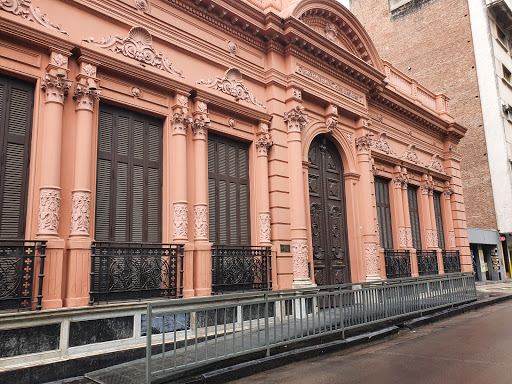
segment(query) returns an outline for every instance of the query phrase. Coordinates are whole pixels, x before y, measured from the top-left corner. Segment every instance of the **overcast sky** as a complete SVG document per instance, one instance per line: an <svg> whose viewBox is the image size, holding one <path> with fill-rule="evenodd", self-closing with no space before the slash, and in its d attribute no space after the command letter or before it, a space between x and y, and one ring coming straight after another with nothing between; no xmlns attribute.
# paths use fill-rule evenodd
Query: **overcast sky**
<svg viewBox="0 0 512 384"><path fill-rule="evenodd" d="M349 9L350 9L349 4L349 0L337 0L344 5Z"/></svg>

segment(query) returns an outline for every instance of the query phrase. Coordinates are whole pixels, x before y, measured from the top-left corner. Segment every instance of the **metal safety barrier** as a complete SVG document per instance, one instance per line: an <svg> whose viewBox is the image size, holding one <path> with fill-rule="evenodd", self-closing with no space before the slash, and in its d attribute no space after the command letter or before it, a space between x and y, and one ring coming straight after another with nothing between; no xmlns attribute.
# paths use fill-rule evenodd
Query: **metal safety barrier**
<svg viewBox="0 0 512 384"><path fill-rule="evenodd" d="M303 289L227 295L223 296L183 299L176 303L148 303L146 318L147 331L146 368L146 383L171 377L187 370L221 360L263 351L269 356L273 348L322 336L336 333L345 339L345 331L360 327L427 311L463 303L477 299L475 281L472 272L424 277L397 279L358 284L349 284Z"/></svg>

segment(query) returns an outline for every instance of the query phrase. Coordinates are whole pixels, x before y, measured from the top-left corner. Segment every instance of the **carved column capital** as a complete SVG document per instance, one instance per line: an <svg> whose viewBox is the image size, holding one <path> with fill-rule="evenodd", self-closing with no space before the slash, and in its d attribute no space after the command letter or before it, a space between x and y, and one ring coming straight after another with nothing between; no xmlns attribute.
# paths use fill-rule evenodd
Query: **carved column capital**
<svg viewBox="0 0 512 384"><path fill-rule="evenodd" d="M268 150L273 144L272 137L270 133L269 132L269 127L267 123L260 123L260 131L258 134L258 138L255 143L257 150L258 156L267 156L268 152Z"/></svg>
<svg viewBox="0 0 512 384"><path fill-rule="evenodd" d="M207 130L208 130L210 126L210 122L209 120L205 120L199 117L197 117L192 120L191 124L193 135L193 139L195 140L197 139L206 140L207 134Z"/></svg>
<svg viewBox="0 0 512 384"><path fill-rule="evenodd" d="M293 109L289 112L284 112L284 120L288 126L288 133L295 132L300 132L304 128L308 121L308 116L303 111L305 108L299 105Z"/></svg>
<svg viewBox="0 0 512 384"><path fill-rule="evenodd" d="M50 103L51 102L63 104L66 97L69 89L74 81L57 76L47 73L44 79L43 77L41 84L42 89L45 93L46 103Z"/></svg>
<svg viewBox="0 0 512 384"><path fill-rule="evenodd" d="M75 88L73 97L76 103L75 111L84 110L93 112L95 100L99 99L102 90L97 88L88 84L77 82Z"/></svg>
<svg viewBox="0 0 512 384"><path fill-rule="evenodd" d="M447 187L444 191L444 195L446 200L451 200L451 197L454 193L454 189L450 187Z"/></svg>
<svg viewBox="0 0 512 384"><path fill-rule="evenodd" d="M357 149L357 153L360 154L368 154L370 148L373 144L373 139L371 134L367 134L363 136L362 137L356 138L355 142Z"/></svg>
<svg viewBox="0 0 512 384"><path fill-rule="evenodd" d="M191 123L190 117L189 119L184 113L177 112L171 117L170 121L172 126L172 134L175 135L186 135L188 125Z"/></svg>
<svg viewBox="0 0 512 384"><path fill-rule="evenodd" d="M423 177L423 182L422 180L421 188L422 194L424 194L433 195L434 189L434 183L432 177L433 176L427 175L425 174Z"/></svg>

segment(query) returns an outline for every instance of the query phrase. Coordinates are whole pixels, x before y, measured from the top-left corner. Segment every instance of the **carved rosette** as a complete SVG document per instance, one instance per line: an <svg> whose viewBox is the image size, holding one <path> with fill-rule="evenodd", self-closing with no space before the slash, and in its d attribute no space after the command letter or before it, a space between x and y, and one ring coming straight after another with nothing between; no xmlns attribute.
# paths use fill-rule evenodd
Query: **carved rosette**
<svg viewBox="0 0 512 384"><path fill-rule="evenodd" d="M101 91L100 89L91 89L87 84L77 83L75 87L74 95L73 97L76 103L75 111L84 110L88 111L93 112L95 100L96 100L100 97Z"/></svg>
<svg viewBox="0 0 512 384"><path fill-rule="evenodd" d="M38 234L57 234L60 217L60 190L49 188L42 188L40 191L40 201L38 221Z"/></svg>
<svg viewBox="0 0 512 384"><path fill-rule="evenodd" d="M256 98L242 82L242 75L239 69L235 68L229 68L225 73L223 78L219 76L206 80L200 79L196 84L201 84L213 89L234 97L236 101L243 100L249 103L266 108L261 102L256 99Z"/></svg>
<svg viewBox="0 0 512 384"><path fill-rule="evenodd" d="M448 234L450 247L453 249L457 248L456 247L456 239L454 231L450 231Z"/></svg>
<svg viewBox="0 0 512 384"><path fill-rule="evenodd" d="M338 121L338 118L334 116L332 116L326 119L326 126L327 132L332 133L336 130L337 125Z"/></svg>
<svg viewBox="0 0 512 384"><path fill-rule="evenodd" d="M135 0L134 4L137 9L143 11L147 11L148 7L148 5L147 0Z"/></svg>
<svg viewBox="0 0 512 384"><path fill-rule="evenodd" d="M186 135L187 127L190 123L190 119L186 117L183 113L175 113L171 118L170 120L172 125L172 134L175 135Z"/></svg>
<svg viewBox="0 0 512 384"><path fill-rule="evenodd" d="M294 278L299 279L309 279L308 264L308 251L307 240L303 239L295 239L291 241L293 261L293 270Z"/></svg>
<svg viewBox="0 0 512 384"><path fill-rule="evenodd" d="M0 9L19 16L29 21L32 21L52 30L65 34L67 33L60 24L54 24L50 21L48 16L45 14L43 14L39 8L34 8L30 0L0 0Z"/></svg>
<svg viewBox="0 0 512 384"><path fill-rule="evenodd" d="M406 247L408 248L412 248L413 246L412 229L411 227L406 227Z"/></svg>
<svg viewBox="0 0 512 384"><path fill-rule="evenodd" d="M207 135L207 131L211 123L203 118L199 117L192 120L191 125L194 139L199 139L206 140Z"/></svg>
<svg viewBox="0 0 512 384"><path fill-rule="evenodd" d="M208 236L207 209L207 205L198 205L194 207L194 224L195 234L194 232L195 239L207 240Z"/></svg>
<svg viewBox="0 0 512 384"><path fill-rule="evenodd" d="M260 224L260 243L270 243L271 236L270 219L270 214L268 213L261 213L259 214Z"/></svg>
<svg viewBox="0 0 512 384"><path fill-rule="evenodd" d="M90 37L82 40L104 49L108 49L115 53L120 53L129 58L136 60L145 65L149 65L161 70L167 71L169 73L177 75L183 78L183 71L179 71L175 69L168 59L164 57L162 52L157 52L152 46L152 37L148 30L139 26L131 28L126 38L121 38L117 35L113 37L102 38L98 41L94 41L94 37Z"/></svg>
<svg viewBox="0 0 512 384"><path fill-rule="evenodd" d="M427 239L427 247L436 248L438 247L438 243L437 232L431 229L427 229L426 231Z"/></svg>
<svg viewBox="0 0 512 384"><path fill-rule="evenodd" d="M288 126L288 133L295 132L300 132L304 128L308 121L308 115L303 112L304 108L301 106L297 106L289 112L284 112L284 120Z"/></svg>
<svg viewBox="0 0 512 384"><path fill-rule="evenodd" d="M361 137L357 138L356 138L355 142L357 149L358 154L366 154L368 153L370 148L373 144L373 140L371 136L367 134Z"/></svg>
<svg viewBox="0 0 512 384"><path fill-rule="evenodd" d="M185 203L175 203L173 208L174 210L173 233L173 237L176 241L176 239L188 239L188 205Z"/></svg>
<svg viewBox="0 0 512 384"><path fill-rule="evenodd" d="M365 252L366 270L367 275L379 275L378 260L378 252L376 243L364 243Z"/></svg>
<svg viewBox="0 0 512 384"><path fill-rule="evenodd" d="M66 97L69 89L74 81L61 78L47 73L44 79L42 79L41 85L44 92L45 92L46 103L53 102L63 104Z"/></svg>
<svg viewBox="0 0 512 384"><path fill-rule="evenodd" d="M399 247L402 248L406 248L407 246L407 232L405 227L400 227L399 230Z"/></svg>
<svg viewBox="0 0 512 384"><path fill-rule="evenodd" d="M89 236L90 216L91 196L90 198L91 193L87 191L73 191L72 196L72 203L71 226L71 235L76 235Z"/></svg>

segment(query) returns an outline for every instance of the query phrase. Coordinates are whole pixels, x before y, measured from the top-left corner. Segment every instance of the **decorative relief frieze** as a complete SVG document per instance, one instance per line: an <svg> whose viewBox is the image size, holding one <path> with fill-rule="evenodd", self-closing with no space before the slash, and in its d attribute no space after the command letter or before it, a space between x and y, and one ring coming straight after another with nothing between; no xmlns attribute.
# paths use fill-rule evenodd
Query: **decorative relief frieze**
<svg viewBox="0 0 512 384"><path fill-rule="evenodd" d="M289 112L284 112L284 120L288 126L288 132L300 132L304 128L308 121L308 116L304 112L304 107L298 105L293 109Z"/></svg>
<svg viewBox="0 0 512 384"><path fill-rule="evenodd" d="M188 239L188 205L185 203L175 203L173 208L174 212L173 221L173 239Z"/></svg>
<svg viewBox="0 0 512 384"><path fill-rule="evenodd" d="M91 88L89 85L81 83L76 83L75 89L73 97L76 103L75 110L84 110L93 111L94 107L95 100L99 98L101 93L101 89Z"/></svg>
<svg viewBox="0 0 512 384"><path fill-rule="evenodd" d="M378 258L378 252L376 243L365 243L364 246L365 250L366 272L367 275L379 275Z"/></svg>
<svg viewBox="0 0 512 384"><path fill-rule="evenodd" d="M377 139L378 140L375 140L373 144L375 149L383 152L390 155L395 155L396 157L396 154L392 149L388 143L387 141L387 137L386 133L380 133Z"/></svg>
<svg viewBox="0 0 512 384"><path fill-rule="evenodd" d="M42 188L40 191L40 200L38 220L38 234L57 234L60 217L60 191L52 188Z"/></svg>
<svg viewBox="0 0 512 384"><path fill-rule="evenodd" d="M213 89L234 97L236 101L243 100L249 103L266 108L263 104L256 99L256 98L242 82L242 75L239 69L235 68L229 68L225 73L223 78L219 76L206 80L200 79L196 84L201 84Z"/></svg>
<svg viewBox="0 0 512 384"><path fill-rule="evenodd" d="M207 211L207 205L198 205L194 207L194 227L195 231L194 235L196 239L207 239L208 237Z"/></svg>
<svg viewBox="0 0 512 384"><path fill-rule="evenodd" d="M450 248L455 249L456 247L456 239L454 231L450 231L448 234L449 240Z"/></svg>
<svg viewBox="0 0 512 384"><path fill-rule="evenodd" d="M364 104L364 100L362 96L346 88L341 85L322 76L312 71L307 68L297 64L296 68L296 72L308 78L337 92L361 104Z"/></svg>
<svg viewBox="0 0 512 384"><path fill-rule="evenodd" d="M268 213L261 213L259 214L260 224L260 242L263 243L270 243L271 239L270 215L269 213Z"/></svg>
<svg viewBox="0 0 512 384"><path fill-rule="evenodd" d="M424 165L420 160L417 155L415 149L415 145L411 144L410 144L407 149L401 157L401 158L419 165L424 167Z"/></svg>
<svg viewBox="0 0 512 384"><path fill-rule="evenodd" d="M73 82L72 80L65 79L62 77L55 76L47 73L44 79L42 79L41 85L44 92L45 92L46 102L54 102L63 104L66 97L71 86Z"/></svg>
<svg viewBox="0 0 512 384"><path fill-rule="evenodd" d="M439 159L439 155L435 154L432 157L431 161L424 167L429 168L435 170L442 173L446 173Z"/></svg>
<svg viewBox="0 0 512 384"><path fill-rule="evenodd" d="M29 21L32 21L52 30L62 33L67 35L67 33L60 24L55 25L51 22L46 14L43 14L39 8L34 8L30 0L0 0L0 9L21 17Z"/></svg>
<svg viewBox="0 0 512 384"><path fill-rule="evenodd" d="M400 227L399 230L399 247L402 248L406 248L407 246L407 232L405 227Z"/></svg>
<svg viewBox="0 0 512 384"><path fill-rule="evenodd" d="M331 116L326 119L326 126L327 132L332 133L336 130L338 122L338 118L335 116Z"/></svg>
<svg viewBox="0 0 512 384"><path fill-rule="evenodd" d="M90 217L91 195L90 191L72 191L72 202L71 225L71 235L78 235L89 236Z"/></svg>
<svg viewBox="0 0 512 384"><path fill-rule="evenodd" d="M427 247L433 248L437 248L438 246L438 239L436 230L428 229L426 231L427 243Z"/></svg>
<svg viewBox="0 0 512 384"><path fill-rule="evenodd" d="M136 60L142 64L152 66L183 78L183 71L176 70L166 57L165 59L162 52L157 52L152 46L152 37L148 30L139 26L131 28L126 38L121 38L117 35L113 37L105 37L98 41L94 41L94 37L90 37L82 40L104 49L108 49L115 53L120 53L129 58Z"/></svg>
<svg viewBox="0 0 512 384"><path fill-rule="evenodd" d="M305 279L309 278L308 263L308 251L307 240L303 239L293 239L291 242L292 250L293 264L293 268L294 278L301 279Z"/></svg>

